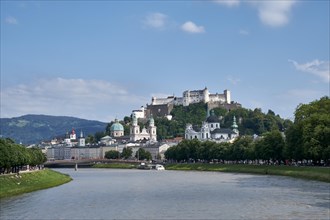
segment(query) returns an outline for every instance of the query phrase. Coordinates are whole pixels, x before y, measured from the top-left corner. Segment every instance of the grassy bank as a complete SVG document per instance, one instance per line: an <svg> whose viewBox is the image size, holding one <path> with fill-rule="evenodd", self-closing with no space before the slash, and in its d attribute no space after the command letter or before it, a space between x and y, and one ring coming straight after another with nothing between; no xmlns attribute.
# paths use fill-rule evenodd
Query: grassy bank
<svg viewBox="0 0 330 220"><path fill-rule="evenodd" d="M106 168L123 169L131 169L136 168L136 165L132 164L124 163L109 163L107 164L96 164L91 167L94 168Z"/></svg>
<svg viewBox="0 0 330 220"><path fill-rule="evenodd" d="M12 196L34 191L48 188L60 185L68 182L72 180L70 176L65 174L60 173L49 169L27 173L23 173L19 175L14 174L10 175L0 175L0 198Z"/></svg>
<svg viewBox="0 0 330 220"><path fill-rule="evenodd" d="M254 165L239 165L233 164L229 165L225 164L169 164L165 166L167 170L187 170L210 171L228 172L239 173L246 173L266 175L279 175L305 179L316 180L326 182L330 182L330 168L326 167L304 167L282 166L276 166Z"/></svg>

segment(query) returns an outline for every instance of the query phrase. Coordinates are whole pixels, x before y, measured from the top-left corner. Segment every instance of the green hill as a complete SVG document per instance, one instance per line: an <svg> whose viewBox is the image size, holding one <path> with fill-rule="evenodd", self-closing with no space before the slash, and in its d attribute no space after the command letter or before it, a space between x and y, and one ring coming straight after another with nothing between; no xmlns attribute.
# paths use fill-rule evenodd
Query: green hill
<svg viewBox="0 0 330 220"><path fill-rule="evenodd" d="M51 140L52 138L61 136L62 137L73 128L75 129L78 135L79 135L82 130L85 136L91 134L93 135L97 132L105 130L107 123L96 121L82 119L73 117L61 116L35 115L23 115L25 116L10 118L0 118L0 133L1 137L10 138L16 141L14 142L25 144L32 144L47 140Z"/></svg>
<svg viewBox="0 0 330 220"><path fill-rule="evenodd" d="M268 110L268 112L264 113L258 108L253 110L244 108L240 108L229 111L223 108L215 108L213 110L216 116L220 118L222 128L230 128L232 124L234 115L236 118L240 135L252 135L254 134L261 135L266 132L274 130L284 131L293 123L290 120L281 118L280 116L275 114L272 110ZM201 126L202 122L206 120L207 112L207 106L203 103L199 103L195 104L192 104L188 106L175 106L171 112L173 119L170 121L164 118L156 118L155 123L157 128L158 139L170 138L179 136L183 137L184 135L186 124L190 123L197 126Z"/></svg>

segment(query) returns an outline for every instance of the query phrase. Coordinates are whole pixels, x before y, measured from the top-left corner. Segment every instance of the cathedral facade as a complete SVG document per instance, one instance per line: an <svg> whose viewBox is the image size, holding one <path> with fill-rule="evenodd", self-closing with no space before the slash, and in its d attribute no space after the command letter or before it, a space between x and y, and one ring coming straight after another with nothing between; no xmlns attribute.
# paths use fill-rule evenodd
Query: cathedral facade
<svg viewBox="0 0 330 220"><path fill-rule="evenodd" d="M131 141L148 140L154 142L158 141L157 140L157 131L156 127L154 123L154 118L153 120L152 114L149 119L149 124L148 128L145 128L145 127L141 130L139 125L138 124L138 120L136 116L134 115L133 114L132 120L132 124L130 128L130 139Z"/></svg>

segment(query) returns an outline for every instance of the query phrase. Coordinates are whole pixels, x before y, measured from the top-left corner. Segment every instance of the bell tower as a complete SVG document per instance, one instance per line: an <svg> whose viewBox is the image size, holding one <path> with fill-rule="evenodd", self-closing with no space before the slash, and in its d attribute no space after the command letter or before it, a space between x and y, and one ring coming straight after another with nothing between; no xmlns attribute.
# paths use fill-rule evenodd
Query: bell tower
<svg viewBox="0 0 330 220"><path fill-rule="evenodd" d="M140 132L140 127L139 127L137 119L135 115L133 115L132 126L131 124L130 131L130 139L131 141L135 141L138 140L138 136Z"/></svg>
<svg viewBox="0 0 330 220"><path fill-rule="evenodd" d="M151 115L149 119L149 127L148 131L149 129L150 139L152 141L157 141L157 127L155 126L153 116Z"/></svg>
<svg viewBox="0 0 330 220"><path fill-rule="evenodd" d="M233 120L233 122L232 127L231 125L233 131L238 135L239 135L239 133L238 126L236 122L236 118L234 115Z"/></svg>

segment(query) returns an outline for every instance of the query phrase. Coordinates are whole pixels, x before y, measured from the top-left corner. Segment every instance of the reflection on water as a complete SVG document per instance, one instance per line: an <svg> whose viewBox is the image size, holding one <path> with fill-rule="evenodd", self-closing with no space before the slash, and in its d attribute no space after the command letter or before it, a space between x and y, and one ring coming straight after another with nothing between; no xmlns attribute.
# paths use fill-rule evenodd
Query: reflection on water
<svg viewBox="0 0 330 220"><path fill-rule="evenodd" d="M74 180L68 184L15 197L1 200L1 219L146 219L326 219L330 219L329 206L330 202L329 193L330 184L314 181L300 180L286 177L237 174L210 172L167 171L141 170L88 169L80 169L76 172L72 169L58 169L62 172L70 174Z"/></svg>

